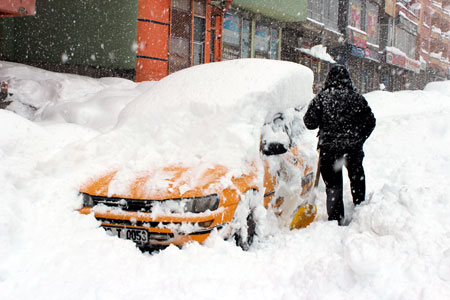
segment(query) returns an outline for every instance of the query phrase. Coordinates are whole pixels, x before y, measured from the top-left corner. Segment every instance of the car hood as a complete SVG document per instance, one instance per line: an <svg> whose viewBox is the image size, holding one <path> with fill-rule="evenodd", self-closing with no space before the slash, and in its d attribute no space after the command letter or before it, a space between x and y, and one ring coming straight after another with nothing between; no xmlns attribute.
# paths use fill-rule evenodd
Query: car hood
<svg viewBox="0 0 450 300"><path fill-rule="evenodd" d="M240 174L236 177L236 172L232 172L226 167L217 165L210 167L183 167L177 166L165 167L149 171L134 175L126 174L115 170L94 178L85 183L80 190L83 193L97 196L133 199L144 199L159 200L183 198L198 197L215 193L219 193L225 189L235 189L242 193L250 189L257 188L258 169L253 164L245 174Z"/></svg>

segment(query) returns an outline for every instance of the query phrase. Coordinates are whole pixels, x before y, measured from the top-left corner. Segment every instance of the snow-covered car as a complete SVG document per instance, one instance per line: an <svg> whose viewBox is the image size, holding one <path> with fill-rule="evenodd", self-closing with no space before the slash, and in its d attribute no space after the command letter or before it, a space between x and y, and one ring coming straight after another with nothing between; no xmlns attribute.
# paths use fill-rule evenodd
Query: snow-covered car
<svg viewBox="0 0 450 300"><path fill-rule="evenodd" d="M175 73L159 81L147 92L130 103L120 114L118 123L112 131L96 139L94 149L106 157L101 161L108 166L103 173L88 179L80 190L84 202L80 213L94 215L104 229L114 235L135 241L142 248L170 245L182 245L191 241L204 242L214 230L225 238L234 237L240 246L247 248L258 233L258 225L267 210L288 222L292 212L303 200L303 196L312 188L317 157L313 134L305 129L302 120L302 111L312 97L313 72L306 67L290 62L256 59L244 59L196 66Z"/></svg>

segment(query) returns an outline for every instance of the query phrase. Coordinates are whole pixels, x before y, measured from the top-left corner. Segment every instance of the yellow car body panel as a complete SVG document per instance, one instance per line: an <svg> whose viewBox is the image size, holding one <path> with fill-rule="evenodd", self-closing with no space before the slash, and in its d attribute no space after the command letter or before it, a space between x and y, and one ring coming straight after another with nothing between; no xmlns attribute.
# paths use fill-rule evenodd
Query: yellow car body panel
<svg viewBox="0 0 450 300"><path fill-rule="evenodd" d="M153 201L162 201L172 199L181 199L207 196L215 193L221 198L217 210L200 213L191 213L155 214L151 212L129 211L111 207L94 208L88 207L82 207L79 212L86 215L93 213L96 219L102 222L102 227L110 227L134 229L142 229L148 231L149 238L148 245L182 245L191 241L203 242L209 235L213 229L222 230L224 236L230 233L230 228L236 208L243 194L250 190L258 190L258 177L262 172L258 171L256 164L252 164L249 168L249 174L244 174L237 178L231 178L232 185L224 188L221 180L226 177L229 170L222 166L215 166L201 171L184 167L168 167L136 176L125 192L117 193L109 193L110 186L119 172L113 171L90 181L81 187L80 192L95 197L100 197L104 199L127 199ZM263 158L262 163L264 167L264 204L267 209L271 205L275 207L281 205L273 199L277 183L277 176L269 173L269 164ZM305 169L297 147L290 149L290 163L303 170L305 175L312 170L308 166ZM155 178L159 179L164 178L166 188L153 188L151 183ZM181 232L182 224L189 224L197 228L192 232ZM303 187L302 195L312 187L308 185ZM195 185L188 181L194 176ZM152 240L152 234L159 238ZM189 189L184 188L189 185Z"/></svg>

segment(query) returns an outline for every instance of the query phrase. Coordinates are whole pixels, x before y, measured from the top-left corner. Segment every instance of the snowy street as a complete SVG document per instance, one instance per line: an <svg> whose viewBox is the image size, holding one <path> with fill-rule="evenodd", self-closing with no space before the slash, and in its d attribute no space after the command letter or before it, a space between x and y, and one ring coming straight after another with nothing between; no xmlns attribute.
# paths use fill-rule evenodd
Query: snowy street
<svg viewBox="0 0 450 300"><path fill-rule="evenodd" d="M364 299L433 300L450 298L450 81L431 83L422 91L372 92L365 95L377 120L377 126L365 145L364 165L367 179L367 201L353 210L348 179L344 171L344 198L347 216L352 219L348 226L339 227L336 222L327 222L324 183L319 182L318 217L308 228L291 231L274 223L271 234L259 239L246 251L216 235L211 236L204 245L193 243L180 248L172 246L160 252L142 253L132 242L107 235L92 215L86 216L75 211L81 207L81 199L78 195L79 187L85 179L104 167L105 161L94 157L99 149L91 145L107 134L125 114L118 115L133 100L153 88L153 82L138 83L118 78L93 79L86 77L48 72L22 65L0 61L0 80L9 80L12 103L7 110L0 110L0 289L0 299L311 299ZM213 112L192 104L199 116ZM176 121L173 128L164 128L165 132L175 131ZM111 149L120 149L119 145L110 144Z"/></svg>

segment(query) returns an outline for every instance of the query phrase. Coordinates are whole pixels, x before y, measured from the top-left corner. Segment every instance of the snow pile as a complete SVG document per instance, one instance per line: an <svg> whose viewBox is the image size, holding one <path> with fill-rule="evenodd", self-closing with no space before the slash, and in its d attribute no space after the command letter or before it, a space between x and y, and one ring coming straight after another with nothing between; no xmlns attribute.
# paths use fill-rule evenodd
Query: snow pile
<svg viewBox="0 0 450 300"><path fill-rule="evenodd" d="M117 116L126 104L152 86L154 82L147 82L138 84L128 80L119 78L107 78L95 79L88 77L69 74L62 74L48 71L20 64L8 62L0 62L0 81L6 81L9 85L9 93L13 94L8 100L13 102L7 108L31 120L40 121L75 123L98 130L105 131L111 128L117 121Z"/></svg>
<svg viewBox="0 0 450 300"><path fill-rule="evenodd" d="M288 108L306 104L313 98L312 87L313 74L308 68L292 63L258 59L243 59L202 65L180 71L169 76L159 82L155 86L128 105L119 116L119 121L114 131L96 140L101 153L109 152L114 154L115 162L119 163L120 159L115 153L124 153L122 162L130 166L130 160L135 166L150 167L159 167L172 164L195 165L204 164L218 164L233 168L240 168L244 162L254 162L259 155L259 144L264 123L271 121L274 115ZM127 157L127 153L133 153L133 157ZM140 155L134 155L137 149Z"/></svg>
<svg viewBox="0 0 450 300"><path fill-rule="evenodd" d="M450 187L447 182L450 175L450 96L434 91L408 91L392 93L378 91L365 95L377 118L377 127L365 146L365 162L368 201L354 210L351 203L350 190L346 177L344 195L346 213L354 217L347 227L338 227L335 222L327 222L323 182L319 184L318 218L309 228L298 230L278 229L274 220L274 234L260 241L247 252L213 235L204 245L190 244L180 249L174 247L152 254L142 254L132 242L108 236L92 216L82 216L74 210L82 203L77 194L79 186L86 178L104 168L96 149L87 146L103 136L135 126L128 118L135 108L131 104L121 116L119 126L106 135L78 124L30 121L10 111L0 110L0 173L0 257L0 290L2 299L114 299L150 297L172 299L406 299L450 299ZM154 134L180 136L180 123L164 121L165 127L153 130ZM214 107L223 109L223 105L206 106L201 102L192 106L189 112L201 116L215 113ZM223 99L225 93L233 95L233 86L219 88L216 94ZM243 119L249 122L245 117L248 108L242 104ZM157 112L165 102L154 106ZM208 127L200 129L210 135ZM183 139L183 145L192 146ZM42 96L48 91L39 90ZM40 74L34 81L42 80ZM108 160L112 155L105 153Z"/></svg>
<svg viewBox="0 0 450 300"><path fill-rule="evenodd" d="M424 91L431 92L435 92L441 94L445 96L450 97L450 82L448 81L440 81L436 82L433 82L429 83L425 86ZM440 95L435 95L438 96Z"/></svg>
<svg viewBox="0 0 450 300"><path fill-rule="evenodd" d="M327 52L327 47L324 46L320 44L320 45L313 46L311 49L305 48L301 48L299 49L300 51L309 55L331 63L336 63L336 62Z"/></svg>

